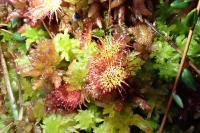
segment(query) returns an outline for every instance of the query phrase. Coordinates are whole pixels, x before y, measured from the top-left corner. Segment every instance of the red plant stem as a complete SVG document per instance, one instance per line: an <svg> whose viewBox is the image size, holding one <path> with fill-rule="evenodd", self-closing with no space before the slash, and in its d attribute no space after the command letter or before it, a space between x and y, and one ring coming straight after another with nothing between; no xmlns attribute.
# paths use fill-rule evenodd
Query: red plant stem
<svg viewBox="0 0 200 133"><path fill-rule="evenodd" d="M181 61L178 72L176 77L175 82L173 86L172 92L169 98L167 106L165 112L164 116L162 120L160 128L158 132L158 133L162 133L165 125L169 110L171 106L172 102L173 99L172 94L176 93L177 86L179 81L179 79L183 70L187 54L187 53L189 49L190 43L192 39L193 31L195 26L194 24L191 28L190 26L188 37L183 53ZM197 7L197 14L199 14L200 6L200 0L199 1Z"/></svg>

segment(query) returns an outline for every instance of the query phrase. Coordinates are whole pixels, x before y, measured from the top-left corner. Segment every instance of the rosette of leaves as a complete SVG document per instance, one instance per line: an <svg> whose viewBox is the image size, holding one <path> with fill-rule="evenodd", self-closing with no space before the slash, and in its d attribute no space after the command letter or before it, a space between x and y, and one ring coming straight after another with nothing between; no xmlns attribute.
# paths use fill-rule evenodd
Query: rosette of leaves
<svg viewBox="0 0 200 133"><path fill-rule="evenodd" d="M99 98L106 93L109 93L115 90L122 89L123 89L122 85L124 81L128 76L128 72L126 70L126 66L127 66L126 62L126 58L127 52L125 48L126 48L126 43L122 40L123 41L117 40L110 40L107 36L107 40L102 40L103 44L101 48L99 50L100 52L92 58L91 59L89 65L88 84L86 88L86 90L93 98L98 99Z"/></svg>
<svg viewBox="0 0 200 133"><path fill-rule="evenodd" d="M84 98L80 90L78 90L69 84L65 84L63 85L62 85L58 88L55 89L48 94L46 98L46 105L47 111L55 112L59 110L67 111L68 112L72 112L76 110L84 101Z"/></svg>
<svg viewBox="0 0 200 133"><path fill-rule="evenodd" d="M89 66L88 83L86 87L86 91L95 99L99 99L103 98L104 94L111 93L117 90L121 93L121 90L125 90L127 87L126 79L130 77L135 75L137 70L140 69L140 68L143 63L142 58L141 60L138 56L139 53L132 51L131 53L130 51L127 44L125 40L116 37L110 38L107 36L105 40L101 39L102 45L99 49L100 52L92 58L91 58Z"/></svg>

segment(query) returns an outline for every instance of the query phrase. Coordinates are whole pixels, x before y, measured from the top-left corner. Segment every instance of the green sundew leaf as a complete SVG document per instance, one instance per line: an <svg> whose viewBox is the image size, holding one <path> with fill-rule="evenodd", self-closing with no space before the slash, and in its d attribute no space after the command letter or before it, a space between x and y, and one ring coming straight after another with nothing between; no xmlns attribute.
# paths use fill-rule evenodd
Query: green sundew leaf
<svg viewBox="0 0 200 133"><path fill-rule="evenodd" d="M181 78L183 82L186 86L194 91L198 90L197 89L197 83L196 83L194 78L192 74L188 69L184 69L182 73Z"/></svg>
<svg viewBox="0 0 200 133"><path fill-rule="evenodd" d="M38 41L36 40L44 39L49 37L47 32L45 31L41 28L32 28L29 26L27 26L25 31L26 32L22 33L22 37L23 36L27 38L26 41L26 49L30 49L29 48L31 44L32 43Z"/></svg>
<svg viewBox="0 0 200 133"><path fill-rule="evenodd" d="M184 106L182 100L179 95L178 95L174 93L172 93L173 98L175 102L176 102L179 107L183 108Z"/></svg>
<svg viewBox="0 0 200 133"><path fill-rule="evenodd" d="M191 2L191 0L183 0L185 1L181 0L176 0L170 4L170 6L177 9L181 9L185 8L189 6Z"/></svg>
<svg viewBox="0 0 200 133"><path fill-rule="evenodd" d="M196 24L197 20L198 20L197 9L192 9L194 10L190 11L191 12L187 14L186 19L186 25L189 27L191 27Z"/></svg>

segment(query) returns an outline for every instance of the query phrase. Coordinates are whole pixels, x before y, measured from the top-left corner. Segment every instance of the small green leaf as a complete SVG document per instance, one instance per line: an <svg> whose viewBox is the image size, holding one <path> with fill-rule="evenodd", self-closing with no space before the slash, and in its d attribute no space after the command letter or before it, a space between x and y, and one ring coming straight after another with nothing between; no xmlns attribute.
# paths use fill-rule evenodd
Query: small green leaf
<svg viewBox="0 0 200 133"><path fill-rule="evenodd" d="M183 108L183 104L182 100L179 95L178 95L174 93L172 93L173 98L174 100L177 104L178 106L179 104L179 107Z"/></svg>
<svg viewBox="0 0 200 133"><path fill-rule="evenodd" d="M40 121L45 115L45 104L43 100L39 99L35 104L33 108L34 117L38 120L36 121Z"/></svg>
<svg viewBox="0 0 200 133"><path fill-rule="evenodd" d="M61 60L64 59L67 61L71 61L75 59L76 56L80 50L79 49L79 44L80 44L78 39L73 38L69 37L71 36L69 35L67 29L66 31L65 29L64 34L60 33L57 34L54 39L56 51L60 54Z"/></svg>
<svg viewBox="0 0 200 133"><path fill-rule="evenodd" d="M26 49L28 50L30 46L32 43L42 39L48 38L49 36L47 32L41 28L33 28L29 26L26 26L25 32L21 34L23 35L22 36L26 38Z"/></svg>
<svg viewBox="0 0 200 133"><path fill-rule="evenodd" d="M26 38L23 36L20 35L22 34L16 33L13 34L13 39L17 41L24 41Z"/></svg>
<svg viewBox="0 0 200 133"><path fill-rule="evenodd" d="M181 78L183 82L186 86L194 91L198 90L197 89L197 85L193 76L189 70L188 69L184 69L182 74L181 77Z"/></svg>
<svg viewBox="0 0 200 133"><path fill-rule="evenodd" d="M91 32L96 36L101 37L105 35L105 31L102 29L95 29Z"/></svg>
<svg viewBox="0 0 200 133"><path fill-rule="evenodd" d="M190 4L191 0L183 0L185 1L179 0L174 0L176 1L172 2L170 6L174 8L181 9L188 7Z"/></svg>
<svg viewBox="0 0 200 133"><path fill-rule="evenodd" d="M19 24L19 20L17 19L12 19L11 22L11 28L14 28Z"/></svg>
<svg viewBox="0 0 200 133"><path fill-rule="evenodd" d="M186 15L186 24L189 28L190 27L196 24L197 20L198 20L197 9L192 9L194 10L190 11L190 13L188 13L187 17Z"/></svg>
<svg viewBox="0 0 200 133"><path fill-rule="evenodd" d="M76 128L83 130L87 130L90 131L91 129L96 127L96 124L100 123L104 120L100 118L98 113L97 112L97 108L93 106L92 106L87 110L79 110L79 112L74 118L78 124L77 123Z"/></svg>
<svg viewBox="0 0 200 133"><path fill-rule="evenodd" d="M43 122L42 129L43 127L43 133L69 133L73 132L74 133L75 131L74 127L76 123L75 122L73 118L74 116L74 114L70 114L66 115L66 117L60 115L56 115L54 114L46 117L44 117Z"/></svg>

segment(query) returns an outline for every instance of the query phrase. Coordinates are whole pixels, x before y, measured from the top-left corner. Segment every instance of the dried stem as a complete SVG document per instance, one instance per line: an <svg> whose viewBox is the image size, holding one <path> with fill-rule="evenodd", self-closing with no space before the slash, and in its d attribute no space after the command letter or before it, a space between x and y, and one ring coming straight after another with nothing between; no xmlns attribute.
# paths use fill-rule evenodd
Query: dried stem
<svg viewBox="0 0 200 133"><path fill-rule="evenodd" d="M178 48L177 44L169 37L167 36L163 33L157 29L146 19L144 19L144 22L150 27L151 27L152 30L162 37L163 37L163 39L167 42L169 42L167 43L171 45L170 46L174 48L182 57L183 55L182 51ZM192 61L190 61L190 60L187 55L186 58L189 59L188 62L189 66L198 74L200 75L200 71Z"/></svg>
<svg viewBox="0 0 200 133"><path fill-rule="evenodd" d="M111 0L109 0L109 3L108 14L107 27L111 26L110 25L110 21L111 17L110 18L111 14Z"/></svg>
<svg viewBox="0 0 200 133"><path fill-rule="evenodd" d="M1 45L0 46L0 56L2 68L5 81L8 95L9 97L10 105L13 115L14 119L16 120L18 119L18 115L17 104L16 104L12 89L11 87L10 80L7 68L6 63L2 50Z"/></svg>
<svg viewBox="0 0 200 133"><path fill-rule="evenodd" d="M0 31L5 32L12 35L13 33L5 29L0 29Z"/></svg>
<svg viewBox="0 0 200 133"><path fill-rule="evenodd" d="M188 36L187 40L183 53L181 61L178 72L176 77L175 82L173 86L172 93L170 96L165 112L164 116L162 120L160 128L158 133L162 133L164 128L164 124L165 125L169 110L172 103L173 98L172 94L177 93L176 92L176 91L179 80L180 77L183 69L184 67L185 62L187 55L187 51L188 53L189 47L191 42L194 29L195 25L191 26L193 27L190 27ZM197 14L199 14L200 6L200 2L199 0L197 7Z"/></svg>
<svg viewBox="0 0 200 133"><path fill-rule="evenodd" d="M17 74L16 73L17 77L18 91L19 96L18 101L19 99L19 113L18 120L22 120L23 119L23 115L24 109L23 102L22 89L22 88L19 75Z"/></svg>
<svg viewBox="0 0 200 133"><path fill-rule="evenodd" d="M6 25L8 24L1 23L0 22L0 27L8 26Z"/></svg>
<svg viewBox="0 0 200 133"><path fill-rule="evenodd" d="M42 21L43 25L46 30L51 38L52 40L53 36L52 33L51 33L43 20Z"/></svg>

